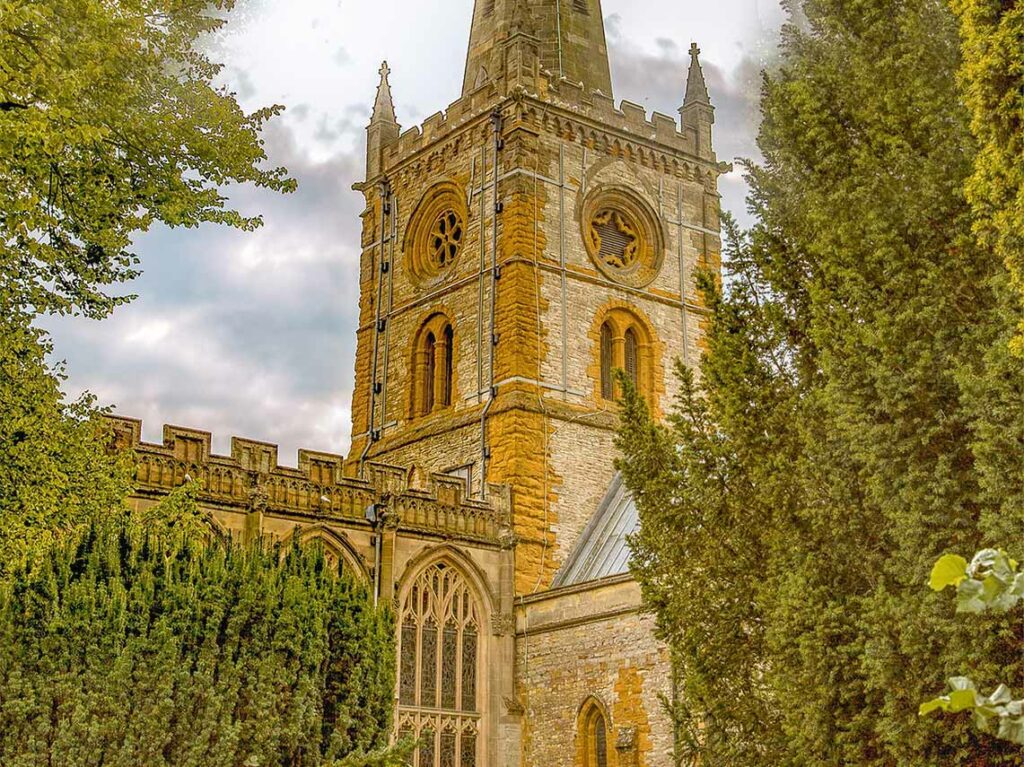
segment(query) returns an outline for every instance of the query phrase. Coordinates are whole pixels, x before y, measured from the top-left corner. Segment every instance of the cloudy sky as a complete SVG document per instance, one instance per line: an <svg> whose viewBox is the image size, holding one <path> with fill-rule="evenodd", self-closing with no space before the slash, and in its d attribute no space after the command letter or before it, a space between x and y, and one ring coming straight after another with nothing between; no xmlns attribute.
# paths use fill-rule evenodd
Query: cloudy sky
<svg viewBox="0 0 1024 767"><path fill-rule="evenodd" d="M154 229L136 241L145 274L128 289L140 297L108 320L50 319L45 324L54 336L55 359L66 361L70 396L88 390L120 413L144 419L144 439L159 442L163 422L213 431L215 451L228 452L231 434L280 443L282 463L294 465L298 447L345 452L348 446L356 316L360 197L349 188L362 174L364 127L369 117L381 59L388 59L399 121L408 129L459 96L473 0L245 0L216 49L227 80L247 110L278 102L288 110L265 131L271 163L288 167L299 183L299 191L285 197L248 188L230 189L231 202L247 213L262 213L266 226L252 234L211 226L190 230ZM721 160L755 155L757 73L770 55L782 16L775 0L603 0L616 96L671 115L681 103L690 41L698 41L717 117L715 145ZM742 216L744 188L737 172L722 180L725 206Z"/></svg>

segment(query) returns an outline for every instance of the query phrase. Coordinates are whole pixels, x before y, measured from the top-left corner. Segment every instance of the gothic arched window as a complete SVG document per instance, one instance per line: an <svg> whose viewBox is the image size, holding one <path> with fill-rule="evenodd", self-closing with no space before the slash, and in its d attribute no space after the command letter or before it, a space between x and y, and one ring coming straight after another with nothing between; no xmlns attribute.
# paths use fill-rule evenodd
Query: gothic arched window
<svg viewBox="0 0 1024 767"><path fill-rule="evenodd" d="M614 400L620 393L614 377L614 369L621 369L639 392L652 404L655 387L655 374L656 352L654 340L646 322L632 309L625 307L615 307L606 311L600 318L601 323L599 332L596 373L599 377L596 393L602 400Z"/></svg>
<svg viewBox="0 0 1024 767"><path fill-rule="evenodd" d="M414 344L412 364L413 378L411 415L415 417L426 415L437 409L451 405L454 398L454 357L455 339L453 327L444 314L436 314L424 323L417 334Z"/></svg>
<svg viewBox="0 0 1024 767"><path fill-rule="evenodd" d="M465 579L457 569L443 561L430 566L419 575L402 602L399 644L399 736L416 739L420 745L412 760L412 767L477 767L479 730L478 691L481 621L476 600Z"/></svg>
<svg viewBox="0 0 1024 767"><path fill-rule="evenodd" d="M577 725L577 739L578 767L608 767L609 737L609 726L603 707L592 698L584 704L579 713Z"/></svg>

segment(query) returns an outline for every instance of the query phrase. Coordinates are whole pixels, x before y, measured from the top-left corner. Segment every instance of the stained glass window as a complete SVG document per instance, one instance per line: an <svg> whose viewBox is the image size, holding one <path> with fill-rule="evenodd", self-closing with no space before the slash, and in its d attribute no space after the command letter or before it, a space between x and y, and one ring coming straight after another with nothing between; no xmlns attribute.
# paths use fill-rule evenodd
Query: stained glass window
<svg viewBox="0 0 1024 767"><path fill-rule="evenodd" d="M400 672L401 682L399 699L402 705L416 705L416 691L417 627L415 623L407 622L402 627Z"/></svg>
<svg viewBox="0 0 1024 767"><path fill-rule="evenodd" d="M456 767L456 736L454 732L445 732L441 734L440 767Z"/></svg>
<svg viewBox="0 0 1024 767"><path fill-rule="evenodd" d="M476 672L477 638L476 632L468 629L463 632L462 665L462 711L476 711Z"/></svg>
<svg viewBox="0 0 1024 767"><path fill-rule="evenodd" d="M421 738L418 756L418 767L435 767L436 740L434 731L428 727L421 730Z"/></svg>
<svg viewBox="0 0 1024 767"><path fill-rule="evenodd" d="M477 762L476 755L476 739L475 735L469 732L463 732L461 740L461 767L476 767Z"/></svg>
<svg viewBox="0 0 1024 767"><path fill-rule="evenodd" d="M437 707L437 625L431 620L427 620L423 626L421 640L421 667L419 704L426 707Z"/></svg>
<svg viewBox="0 0 1024 767"><path fill-rule="evenodd" d="M412 761L413 767L476 767L479 732L479 715L477 706L480 618L476 601L465 580L456 568L444 562L429 566L409 589L402 605L400 641L398 731L411 733L420 743Z"/></svg>

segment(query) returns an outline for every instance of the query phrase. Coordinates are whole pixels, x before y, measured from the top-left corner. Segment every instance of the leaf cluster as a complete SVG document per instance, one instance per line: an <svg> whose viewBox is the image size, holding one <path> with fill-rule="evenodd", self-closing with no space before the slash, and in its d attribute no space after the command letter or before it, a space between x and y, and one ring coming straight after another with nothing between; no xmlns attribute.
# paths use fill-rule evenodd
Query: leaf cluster
<svg viewBox="0 0 1024 767"><path fill-rule="evenodd" d="M958 555L947 554L938 560L933 567L928 585L935 591L942 591L948 587L956 587L957 613L979 614L987 611L1007 612L1024 601L1024 573L1019 571L1019 564L1002 550L988 549L976 553L970 563ZM985 696L978 692L974 682L966 677L954 677L949 680L950 693L921 704L919 712L922 716L937 711L956 713L970 711L976 727L983 732L992 732L998 737L1024 747L1024 700L1014 700L1010 688L1001 683L991 695Z"/></svg>

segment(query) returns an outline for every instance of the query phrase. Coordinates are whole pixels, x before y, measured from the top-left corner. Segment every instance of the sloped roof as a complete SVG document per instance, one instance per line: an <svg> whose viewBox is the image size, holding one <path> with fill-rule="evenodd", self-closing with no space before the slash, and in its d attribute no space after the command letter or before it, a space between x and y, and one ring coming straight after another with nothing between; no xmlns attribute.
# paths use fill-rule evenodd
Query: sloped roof
<svg viewBox="0 0 1024 767"><path fill-rule="evenodd" d="M626 537L639 529L639 517L633 500L622 481L621 474L616 473L604 498L573 548L566 562L556 575L552 587L562 587L580 584L628 572L630 553Z"/></svg>

